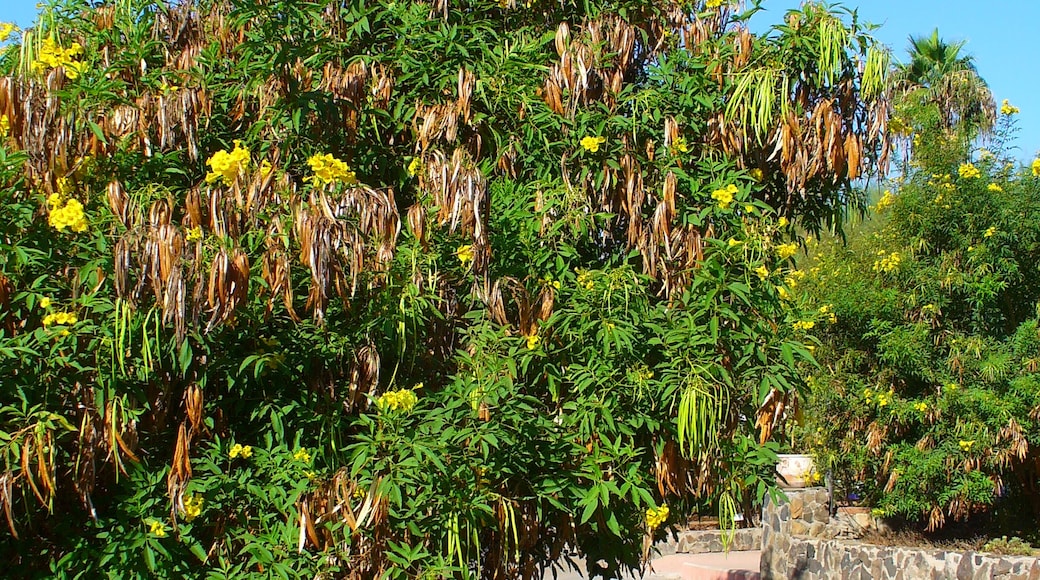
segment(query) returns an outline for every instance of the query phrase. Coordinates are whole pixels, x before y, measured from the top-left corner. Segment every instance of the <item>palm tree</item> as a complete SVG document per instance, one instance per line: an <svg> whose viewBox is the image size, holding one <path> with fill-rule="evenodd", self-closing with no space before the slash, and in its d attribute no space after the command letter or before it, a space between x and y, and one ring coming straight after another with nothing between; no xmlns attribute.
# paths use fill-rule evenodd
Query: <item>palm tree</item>
<svg viewBox="0 0 1040 580"><path fill-rule="evenodd" d="M897 66L895 78L897 101L909 105L936 105L938 109L942 128L949 129L959 126L968 129L970 133L988 130L994 122L996 109L993 97L985 80L979 76L972 56L962 52L965 41L949 43L940 38L937 28L928 36L910 37L908 51L910 58L909 63Z"/></svg>

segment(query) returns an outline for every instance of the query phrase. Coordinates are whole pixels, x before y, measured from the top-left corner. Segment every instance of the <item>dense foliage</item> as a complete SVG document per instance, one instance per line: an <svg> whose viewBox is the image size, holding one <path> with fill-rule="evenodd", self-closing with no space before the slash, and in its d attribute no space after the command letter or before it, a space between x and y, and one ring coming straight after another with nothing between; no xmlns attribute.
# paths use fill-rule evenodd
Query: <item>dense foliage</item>
<svg viewBox="0 0 1040 580"><path fill-rule="evenodd" d="M884 52L847 17L810 4L765 36L751 35L728 2L482 2L114 1L67 0L44 7L37 27L15 35L0 53L0 196L0 505L8 524L0 554L23 574L56 577L526 576L571 549L608 567L637 566L655 529L708 505L730 522L772 486L773 433L802 380L797 365L812 360L804 343L805 322L784 280L797 247L792 224L818 230L856 204L848 183L887 154Z"/></svg>
<svg viewBox="0 0 1040 580"><path fill-rule="evenodd" d="M819 328L823 345L815 352L822 366L812 382L806 440L845 483L858 482L877 513L923 522L929 530L1000 507L1026 516L1040 514L1040 373L1040 160L1029 167L1018 167L1002 149L969 151L963 134L948 130L933 117L920 118L908 173L893 182L877 202L875 216L852 236L849 245L824 244L814 256L805 287L822 317L831 320ZM1004 143L1018 111L1005 101L992 144Z"/></svg>

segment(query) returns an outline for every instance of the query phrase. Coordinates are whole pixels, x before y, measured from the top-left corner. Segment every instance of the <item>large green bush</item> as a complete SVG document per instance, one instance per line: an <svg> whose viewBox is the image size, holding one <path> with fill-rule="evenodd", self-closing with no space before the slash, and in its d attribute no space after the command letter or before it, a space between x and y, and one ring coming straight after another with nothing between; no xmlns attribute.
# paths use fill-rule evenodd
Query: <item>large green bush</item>
<svg viewBox="0 0 1040 580"><path fill-rule="evenodd" d="M816 353L822 367L814 376L807 418L807 441L845 483L858 483L877 512L923 522L930 530L1004 505L1005 512L1040 513L1037 485L1040 436L1040 328L1037 323L1040 292L1040 162L1021 169L1001 150L979 149L969 156L963 135L922 125L923 132L913 137L914 152L909 169L878 201L875 217L856 232L848 245L823 245L816 254L804 287L827 322L819 328L823 343ZM1002 143L1013 126L1014 108L1006 103L992 142Z"/></svg>
<svg viewBox="0 0 1040 580"><path fill-rule="evenodd" d="M0 155L0 414L0 504L10 528L0 540L4 559L26 575L69 577L529 576L570 548L611 568L638 566L656 527L709 505L725 519L754 505L772 485L773 431L801 378L796 365L810 359L783 274L796 247L788 221L819 229L850 207L849 181L886 153L883 51L838 15L811 4L765 37L751 36L727 2L649 4L639 1L570 3L209 1L68 1L44 7L38 24L0 52L0 113L6 121Z"/></svg>

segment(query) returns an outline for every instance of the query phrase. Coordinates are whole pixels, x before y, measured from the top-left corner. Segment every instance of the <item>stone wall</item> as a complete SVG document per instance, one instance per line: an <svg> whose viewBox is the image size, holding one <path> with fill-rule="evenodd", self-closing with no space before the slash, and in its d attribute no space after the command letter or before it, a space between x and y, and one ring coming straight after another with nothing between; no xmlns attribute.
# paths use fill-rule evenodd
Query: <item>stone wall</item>
<svg viewBox="0 0 1040 580"><path fill-rule="evenodd" d="M659 555L711 553L724 552L721 530L686 530L676 534L670 533L665 540L654 545ZM735 530L728 546L729 551L740 551L759 550L761 546L762 528L747 528Z"/></svg>
<svg viewBox="0 0 1040 580"><path fill-rule="evenodd" d="M993 579L1006 580L1040 580L1040 559L1028 557L1008 557L977 553L881 546L840 538L848 534L850 522L831 518L827 509L818 509L829 504L829 496L824 488L810 488L802 490L788 490L786 499L775 503L768 501L763 509L761 579L822 580L832 579L855 580L925 580L955 578L959 580Z"/></svg>

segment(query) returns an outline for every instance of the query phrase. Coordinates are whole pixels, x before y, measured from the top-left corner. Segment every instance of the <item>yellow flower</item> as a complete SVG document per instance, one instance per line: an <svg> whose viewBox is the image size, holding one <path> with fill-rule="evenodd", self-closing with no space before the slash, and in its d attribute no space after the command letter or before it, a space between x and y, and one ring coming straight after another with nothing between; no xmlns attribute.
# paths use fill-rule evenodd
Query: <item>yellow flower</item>
<svg viewBox="0 0 1040 580"><path fill-rule="evenodd" d="M43 297L39 302L40 307L45 309L50 307L51 305L51 299L47 297Z"/></svg>
<svg viewBox="0 0 1040 580"><path fill-rule="evenodd" d="M523 335L524 340L525 338L527 348L530 350L534 350L540 344L541 340L540 336L536 333L529 335Z"/></svg>
<svg viewBox="0 0 1040 580"><path fill-rule="evenodd" d="M74 232L84 232L88 227L82 203L74 198L70 198L63 206L61 203L61 196L58 194L51 194L48 199L48 204L50 207L50 212L48 218L48 223L58 231L62 231L67 228Z"/></svg>
<svg viewBox="0 0 1040 580"><path fill-rule="evenodd" d="M412 389L400 389L384 392L377 400L377 406L382 410L407 412L411 410L417 402L417 397ZM421 388L421 385L417 385L416 388Z"/></svg>
<svg viewBox="0 0 1040 580"><path fill-rule="evenodd" d="M791 296L787 288L778 285L777 290L780 299L785 300L790 300Z"/></svg>
<svg viewBox="0 0 1040 580"><path fill-rule="evenodd" d="M10 127L10 121L7 115L0 115L0 138L6 138L8 134Z"/></svg>
<svg viewBox="0 0 1040 580"><path fill-rule="evenodd" d="M764 265L761 265L754 270L756 275L762 280L764 280L769 276L770 272L768 268Z"/></svg>
<svg viewBox="0 0 1040 580"><path fill-rule="evenodd" d="M969 452L972 448L976 441L973 440L959 440L959 446L962 452Z"/></svg>
<svg viewBox="0 0 1040 580"><path fill-rule="evenodd" d="M895 199L891 191L886 189L875 207L877 212L883 211L895 203Z"/></svg>
<svg viewBox="0 0 1040 580"><path fill-rule="evenodd" d="M473 260L474 256L472 248L472 245L460 245L456 250L455 254L457 258L464 267L471 261Z"/></svg>
<svg viewBox="0 0 1040 580"><path fill-rule="evenodd" d="M952 383L947 383L945 386L945 390L949 392L955 391L959 389L959 385L956 383L950 382Z"/></svg>
<svg viewBox="0 0 1040 580"><path fill-rule="evenodd" d="M655 508L651 507L646 510L646 520L647 526L651 531L657 528L667 520L669 515L669 509L667 505L663 505Z"/></svg>
<svg viewBox="0 0 1040 580"><path fill-rule="evenodd" d="M764 178L764 173L762 169L758 168L754 168L749 171L749 174L754 181L761 182Z"/></svg>
<svg viewBox="0 0 1040 580"><path fill-rule="evenodd" d="M676 155L678 153L687 153L689 149L688 145L684 137L680 137L672 142L671 151L672 155Z"/></svg>
<svg viewBox="0 0 1040 580"><path fill-rule="evenodd" d="M782 216L777 220L777 227L779 228L783 228L787 226L789 222L786 217Z"/></svg>
<svg viewBox="0 0 1040 580"><path fill-rule="evenodd" d="M990 183L987 187L988 191L999 192L1003 192L1003 190L1001 186L995 183Z"/></svg>
<svg viewBox="0 0 1040 580"><path fill-rule="evenodd" d="M874 262L872 270L876 272L892 272L899 268L902 259L900 254L896 252L886 255L886 252L882 250L877 254L881 257Z"/></svg>
<svg viewBox="0 0 1040 580"><path fill-rule="evenodd" d="M927 411L928 407L927 403L923 402L919 402L914 405L914 408L918 411L923 413L923 412Z"/></svg>
<svg viewBox="0 0 1040 580"><path fill-rule="evenodd" d="M727 4L729 0L706 0L705 7L708 9L714 9Z"/></svg>
<svg viewBox="0 0 1040 580"><path fill-rule="evenodd" d="M85 64L75 60L83 53L83 47L77 43L73 42L67 50L63 48L50 38L45 38L41 46L36 59L31 63L30 68L34 73L41 74L53 68L65 67L66 77L74 79L85 70Z"/></svg>
<svg viewBox="0 0 1040 580"><path fill-rule="evenodd" d="M1019 108L1010 104L1008 99L1003 99L1000 109L1001 114L1006 116L1010 116L1016 114L1020 112Z"/></svg>
<svg viewBox="0 0 1040 580"><path fill-rule="evenodd" d="M977 178L981 176L981 172L971 163L962 163L958 169L958 173L961 178L970 179Z"/></svg>
<svg viewBox="0 0 1040 580"><path fill-rule="evenodd" d="M42 321L45 327L57 324L58 325L72 325L79 321L76 314L67 312L54 312L56 313L51 313L45 316Z"/></svg>
<svg viewBox="0 0 1040 580"><path fill-rule="evenodd" d="M259 170L261 178L265 179L271 174L273 170L273 166L269 160L265 159L260 163Z"/></svg>
<svg viewBox="0 0 1040 580"><path fill-rule="evenodd" d="M189 495L184 497L183 504L184 517L186 521L191 522L200 515L201 515L204 502L203 496L198 495Z"/></svg>
<svg viewBox="0 0 1040 580"><path fill-rule="evenodd" d="M13 23L8 22L0 23L0 42L4 42L15 32L19 30L17 26Z"/></svg>
<svg viewBox="0 0 1040 580"><path fill-rule="evenodd" d="M724 188L716 189L711 195L712 198L719 202L719 207L724 210L728 209L733 202L735 194L739 192L738 188L733 183Z"/></svg>
<svg viewBox="0 0 1040 580"><path fill-rule="evenodd" d="M742 244L742 242L734 238L730 238L727 243L728 247L733 247L738 246Z"/></svg>
<svg viewBox="0 0 1040 580"><path fill-rule="evenodd" d="M163 524L156 520L149 520L145 522L149 527L149 533L153 535L158 538L162 538L167 536L167 533Z"/></svg>
<svg viewBox="0 0 1040 580"><path fill-rule="evenodd" d="M250 458L252 454L252 450L251 446L244 446L236 443L229 451L229 456L232 460L240 456L244 459Z"/></svg>
<svg viewBox="0 0 1040 580"><path fill-rule="evenodd" d="M418 174L422 167L422 162L420 157L414 157L409 164L407 170L409 176L414 176Z"/></svg>
<svg viewBox="0 0 1040 580"><path fill-rule="evenodd" d="M793 324L793 328L796 330L811 330L814 326L814 321L808 320L804 321L798 321Z"/></svg>
<svg viewBox="0 0 1040 580"><path fill-rule="evenodd" d="M308 464L311 460L311 456L308 451L304 448L300 448L294 453L293 458L294 460L303 462Z"/></svg>
<svg viewBox="0 0 1040 580"><path fill-rule="evenodd" d="M222 149L213 154L206 162L211 168L204 181L211 183L221 179L226 185L232 185L238 177L248 169L251 159L250 152L243 147L240 140L234 140L234 147L231 152Z"/></svg>
<svg viewBox="0 0 1040 580"><path fill-rule="evenodd" d="M794 243L786 243L778 246L777 249L780 259L785 260L790 258L796 254L798 249L797 245Z"/></svg>
<svg viewBox="0 0 1040 580"><path fill-rule="evenodd" d="M1031 164L1031 172L1034 177L1040 177L1040 158L1034 160Z"/></svg>
<svg viewBox="0 0 1040 580"><path fill-rule="evenodd" d="M601 144L605 143L606 138L601 136L594 137L590 136L586 136L581 139L580 144L585 150L594 153L598 151Z"/></svg>
<svg viewBox="0 0 1040 580"><path fill-rule="evenodd" d="M994 227L989 227L984 233L984 237L989 238L987 237L992 237L996 232L996 228Z"/></svg>
<svg viewBox="0 0 1040 580"><path fill-rule="evenodd" d="M189 242L195 242L203 239L204 236L202 230L201 226L196 226L189 229L188 230L185 235L185 240Z"/></svg>

